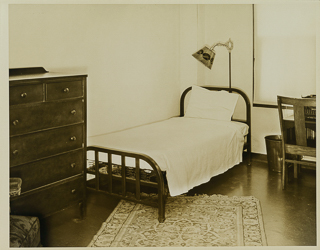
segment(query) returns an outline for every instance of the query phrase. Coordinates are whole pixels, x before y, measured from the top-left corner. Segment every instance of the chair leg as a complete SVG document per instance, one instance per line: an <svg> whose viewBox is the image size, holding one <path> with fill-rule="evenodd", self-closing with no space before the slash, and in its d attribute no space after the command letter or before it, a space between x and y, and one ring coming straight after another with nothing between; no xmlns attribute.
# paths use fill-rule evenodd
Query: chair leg
<svg viewBox="0 0 320 250"><path fill-rule="evenodd" d="M299 179L301 176L301 164L298 164L297 167L297 178Z"/></svg>
<svg viewBox="0 0 320 250"><path fill-rule="evenodd" d="M299 167L297 163L294 163L294 178L297 179L298 177L298 167Z"/></svg>
<svg viewBox="0 0 320 250"><path fill-rule="evenodd" d="M284 190L286 189L287 175L287 169L285 161L285 159L283 159L282 170L282 181L281 179L282 185L282 189Z"/></svg>

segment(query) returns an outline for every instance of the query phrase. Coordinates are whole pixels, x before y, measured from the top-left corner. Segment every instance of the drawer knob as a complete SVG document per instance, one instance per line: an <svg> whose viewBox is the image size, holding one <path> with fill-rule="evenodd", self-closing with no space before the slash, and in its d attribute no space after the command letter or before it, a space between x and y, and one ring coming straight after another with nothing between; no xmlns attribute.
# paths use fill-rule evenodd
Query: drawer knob
<svg viewBox="0 0 320 250"><path fill-rule="evenodd" d="M72 189L71 193L73 194L76 193L76 189Z"/></svg>
<svg viewBox="0 0 320 250"><path fill-rule="evenodd" d="M26 98L27 97L27 93L23 93L19 96L21 96L21 98Z"/></svg>
<svg viewBox="0 0 320 250"><path fill-rule="evenodd" d="M71 166L71 168L75 168L76 164L77 163L72 163Z"/></svg>
<svg viewBox="0 0 320 250"><path fill-rule="evenodd" d="M69 139L72 141L76 141L76 137L74 136L73 136Z"/></svg>
<svg viewBox="0 0 320 250"><path fill-rule="evenodd" d="M13 153L13 155L17 155L18 154L18 150L14 150Z"/></svg>
<svg viewBox="0 0 320 250"><path fill-rule="evenodd" d="M18 120L14 120L16 121L13 121L13 125L15 126L18 125L19 121Z"/></svg>
<svg viewBox="0 0 320 250"><path fill-rule="evenodd" d="M76 110L72 110L71 113L73 115L77 114L76 113Z"/></svg>
<svg viewBox="0 0 320 250"><path fill-rule="evenodd" d="M65 88L63 91L65 92L63 93L69 93L70 89L69 91L69 88Z"/></svg>

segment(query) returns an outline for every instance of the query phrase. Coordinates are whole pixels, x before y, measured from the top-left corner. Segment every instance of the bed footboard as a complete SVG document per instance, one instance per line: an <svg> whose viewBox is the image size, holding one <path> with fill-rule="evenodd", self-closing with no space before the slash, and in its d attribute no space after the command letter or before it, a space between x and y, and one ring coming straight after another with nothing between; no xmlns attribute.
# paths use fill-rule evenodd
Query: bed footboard
<svg viewBox="0 0 320 250"><path fill-rule="evenodd" d="M157 207L158 207L158 219L161 224L165 219L165 203L168 193L168 189L166 183L165 172L163 172L152 158L146 155L131 152L121 151L113 149L95 146L89 146L87 149L87 161L86 176L90 176L94 177L87 181L87 188L96 190L119 198ZM141 169L141 161L144 161L150 165L152 169ZM134 166L129 165L125 162L129 160L135 162ZM157 192L148 193L149 189ZM114 157L118 159L116 163L114 161Z"/></svg>

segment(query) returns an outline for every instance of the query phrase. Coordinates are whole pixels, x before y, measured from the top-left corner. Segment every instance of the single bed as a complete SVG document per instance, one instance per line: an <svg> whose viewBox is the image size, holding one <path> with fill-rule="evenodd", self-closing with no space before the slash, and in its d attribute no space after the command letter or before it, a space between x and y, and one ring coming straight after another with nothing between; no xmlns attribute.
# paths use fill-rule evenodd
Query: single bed
<svg viewBox="0 0 320 250"><path fill-rule="evenodd" d="M192 188L208 181L214 176L221 174L242 161L243 151L247 153L248 165L251 160L251 143L250 122L251 112L249 99L245 93L239 89L207 86L191 86L183 92L180 102L180 116L120 131L92 137L90 141L91 146L87 146L88 156L87 173L95 177L87 182L87 187L107 193L120 198L158 207L159 211L159 222L163 222L165 218L165 200L168 195L175 196L185 193ZM238 102L238 96L243 98L245 105L245 119L232 119L235 107ZM191 93L186 111L184 107L187 93ZM156 189L157 196L146 194L149 189Z"/></svg>

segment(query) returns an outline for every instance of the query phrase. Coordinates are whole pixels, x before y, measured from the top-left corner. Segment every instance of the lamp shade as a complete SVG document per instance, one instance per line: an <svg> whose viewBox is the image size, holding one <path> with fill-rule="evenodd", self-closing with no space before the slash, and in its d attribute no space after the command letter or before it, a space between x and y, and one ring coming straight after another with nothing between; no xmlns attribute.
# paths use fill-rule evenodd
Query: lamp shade
<svg viewBox="0 0 320 250"><path fill-rule="evenodd" d="M191 55L195 58L202 63L211 70L213 62L215 56L215 52L211 49L205 46L201 49L193 54Z"/></svg>

